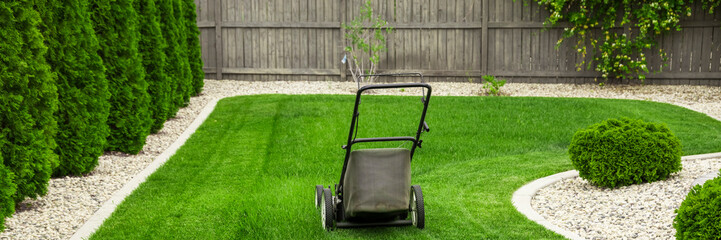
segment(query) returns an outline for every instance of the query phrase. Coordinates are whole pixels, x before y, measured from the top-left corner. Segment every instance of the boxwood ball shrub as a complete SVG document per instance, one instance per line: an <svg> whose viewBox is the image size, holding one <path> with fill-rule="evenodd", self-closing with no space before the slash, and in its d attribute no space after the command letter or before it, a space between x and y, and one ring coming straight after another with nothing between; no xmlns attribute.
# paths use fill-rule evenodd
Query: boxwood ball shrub
<svg viewBox="0 0 721 240"><path fill-rule="evenodd" d="M58 145L55 150L59 158L59 166L53 170L53 176L78 175L89 173L98 163L98 157L103 154L109 131L107 123L110 108L109 99L108 85L102 60L98 54L99 46L89 15L87 1L77 0L40 0L36 6L42 17L41 29L43 33L48 51L46 59L52 70L57 76L57 85L59 104L55 117L58 124L58 133L55 139Z"/></svg>
<svg viewBox="0 0 721 240"><path fill-rule="evenodd" d="M580 176L595 185L610 188L666 179L670 174L681 170L681 145L678 139L665 124L658 124L625 118L619 119L610 119L578 131L574 135L569 148L569 154L573 165L578 171Z"/></svg>
<svg viewBox="0 0 721 240"><path fill-rule="evenodd" d="M694 186L676 211L677 215L674 220L673 226L676 230L676 238L680 240L689 239L721 239L721 177L717 177L708 181L702 185L698 185Z"/></svg>
<svg viewBox="0 0 721 240"><path fill-rule="evenodd" d="M18 188L13 194L13 201L18 202L28 197L34 198L46 194L48 182L53 168L57 166L57 156L53 151L56 146L54 139L58 127L53 114L57 110L58 100L55 80L45 59L46 47L38 25L41 21L39 14L34 8L34 1L22 0L0 1L0 134L4 140L0 149L4 166L13 174L12 181ZM8 185L2 182L8 180L1 180L0 185ZM3 189L3 195L8 193Z"/></svg>

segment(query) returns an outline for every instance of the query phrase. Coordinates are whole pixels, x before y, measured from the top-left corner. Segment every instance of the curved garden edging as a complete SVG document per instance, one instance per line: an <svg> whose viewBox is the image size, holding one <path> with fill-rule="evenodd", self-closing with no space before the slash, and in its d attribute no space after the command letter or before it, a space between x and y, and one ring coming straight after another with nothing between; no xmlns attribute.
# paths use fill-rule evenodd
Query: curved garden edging
<svg viewBox="0 0 721 240"><path fill-rule="evenodd" d="M572 232L555 225L553 223L546 219L533 209L530 202L540 189L565 179L577 177L579 175L577 170L572 170L555 174L535 180L523 186L513 193L512 202L515 208L529 219L543 226L548 229L557 233L569 239L583 239L583 238ZM700 160L714 158L721 158L721 152L714 153L695 155L691 155L682 157L683 160ZM692 184L692 186L703 183L718 176L719 171L714 171L697 178Z"/></svg>
<svg viewBox="0 0 721 240"><path fill-rule="evenodd" d="M137 174L120 189L113 194L76 232L72 235L71 240L79 240L88 239L116 209L119 204L137 188L153 173L167 161L189 138L213 111L217 103L221 99L213 99L207 104L193 121L177 139L151 163L144 169Z"/></svg>

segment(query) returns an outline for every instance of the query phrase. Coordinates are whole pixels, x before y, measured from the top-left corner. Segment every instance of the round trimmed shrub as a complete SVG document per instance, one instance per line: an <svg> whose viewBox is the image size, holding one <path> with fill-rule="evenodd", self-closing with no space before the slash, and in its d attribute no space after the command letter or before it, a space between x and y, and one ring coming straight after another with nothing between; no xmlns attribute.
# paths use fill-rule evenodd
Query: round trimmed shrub
<svg viewBox="0 0 721 240"><path fill-rule="evenodd" d="M679 140L668 128L665 124L658 124L625 118L607 120L576 132L569 147L569 152L572 163L579 172L579 176L598 186L611 188L646 182L651 182L666 179L670 174L681 170L681 145Z"/></svg>
<svg viewBox="0 0 721 240"><path fill-rule="evenodd" d="M674 220L673 226L676 230L676 238L680 240L689 239L719 239L721 236L721 177L707 181L703 186L699 185L694 186L676 211L677 215Z"/></svg>

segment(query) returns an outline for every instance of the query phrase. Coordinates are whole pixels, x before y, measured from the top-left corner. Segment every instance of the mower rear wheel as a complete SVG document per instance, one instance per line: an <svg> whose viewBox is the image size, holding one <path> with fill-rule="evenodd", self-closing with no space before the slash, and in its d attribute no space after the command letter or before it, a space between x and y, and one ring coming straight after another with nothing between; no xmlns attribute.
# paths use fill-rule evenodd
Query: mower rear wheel
<svg viewBox="0 0 721 240"><path fill-rule="evenodd" d="M320 209L321 205L321 199L323 192L323 186L321 185L316 185L315 190L315 205L316 209Z"/></svg>
<svg viewBox="0 0 721 240"><path fill-rule="evenodd" d="M321 206L321 217L322 225L323 229L327 231L331 231L333 227L334 223L334 211L332 197L332 193L330 189L324 187L323 194L321 198L321 202L324 206Z"/></svg>
<svg viewBox="0 0 721 240"><path fill-rule="evenodd" d="M412 185L410 193L411 197L410 208L410 212L412 220L413 225L422 230L425 226L425 215L423 197L421 187L418 185Z"/></svg>

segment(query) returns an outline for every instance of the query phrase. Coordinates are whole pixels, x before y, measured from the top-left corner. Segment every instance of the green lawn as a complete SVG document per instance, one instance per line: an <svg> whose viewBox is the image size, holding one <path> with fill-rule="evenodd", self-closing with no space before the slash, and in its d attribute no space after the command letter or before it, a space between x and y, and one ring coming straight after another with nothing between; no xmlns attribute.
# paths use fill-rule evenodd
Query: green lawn
<svg viewBox="0 0 721 240"><path fill-rule="evenodd" d="M92 238L97 239L250 239L262 238L293 239L357 238L410 239L558 239L563 238L532 222L516 211L511 202L512 193L522 185L537 178L572 169L566 151L572 135L576 130L612 117L628 117L666 123L682 141L684 155L721 152L721 123L702 114L671 105L645 101L517 97L435 97L431 99L427 120L432 130L423 135L424 147L417 150L412 167L412 182L422 186L426 205L426 229L421 230L411 227L322 230L319 216L314 207L314 188L316 184L332 185L339 180L344 152L341 148L347 138L354 96L330 95L258 95L237 97L221 100L213 113L177 153L123 202ZM421 105L419 97L371 96L362 101L359 138L414 134ZM397 147L398 142L386 146Z"/></svg>

